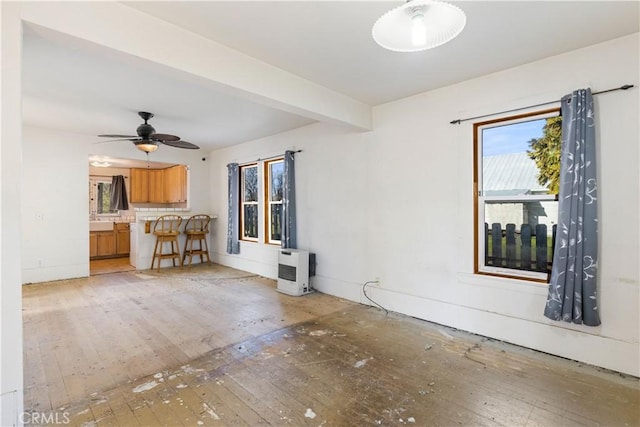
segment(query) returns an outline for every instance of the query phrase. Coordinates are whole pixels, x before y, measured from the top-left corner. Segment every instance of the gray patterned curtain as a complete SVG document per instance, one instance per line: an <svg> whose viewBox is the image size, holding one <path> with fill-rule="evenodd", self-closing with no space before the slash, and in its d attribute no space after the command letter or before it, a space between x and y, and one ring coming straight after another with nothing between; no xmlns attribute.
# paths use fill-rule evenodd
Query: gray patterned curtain
<svg viewBox="0 0 640 427"><path fill-rule="evenodd" d="M282 225L281 248L297 248L296 217L295 188L295 170L294 151L286 151L284 159L284 187L282 205L283 205L282 216Z"/></svg>
<svg viewBox="0 0 640 427"><path fill-rule="evenodd" d="M228 170L228 219L227 242L227 254L240 254L239 235L239 165L236 163L227 164Z"/></svg>
<svg viewBox="0 0 640 427"><path fill-rule="evenodd" d="M582 89L562 98L562 145L560 171L559 210L558 229L549 290L544 315L550 319L594 326L600 325L600 317L598 312L596 279L597 259L597 195L595 137L595 122L592 93L590 89Z"/></svg>
<svg viewBox="0 0 640 427"><path fill-rule="evenodd" d="M129 208L127 197L125 181L124 176L120 175L112 176L112 181L110 189L110 211L126 210L130 209ZM101 193L99 193L99 198L98 202L101 203Z"/></svg>

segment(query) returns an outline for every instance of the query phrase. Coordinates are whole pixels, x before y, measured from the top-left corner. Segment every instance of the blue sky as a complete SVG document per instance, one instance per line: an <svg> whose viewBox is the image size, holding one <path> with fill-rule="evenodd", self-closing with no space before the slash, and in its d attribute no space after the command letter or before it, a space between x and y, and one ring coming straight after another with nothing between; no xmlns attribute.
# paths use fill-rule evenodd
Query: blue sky
<svg viewBox="0 0 640 427"><path fill-rule="evenodd" d="M483 148L483 157L504 154L526 152L529 148L528 142L533 138L540 138L543 134L543 129L546 119L539 119L530 121L484 129L482 134Z"/></svg>

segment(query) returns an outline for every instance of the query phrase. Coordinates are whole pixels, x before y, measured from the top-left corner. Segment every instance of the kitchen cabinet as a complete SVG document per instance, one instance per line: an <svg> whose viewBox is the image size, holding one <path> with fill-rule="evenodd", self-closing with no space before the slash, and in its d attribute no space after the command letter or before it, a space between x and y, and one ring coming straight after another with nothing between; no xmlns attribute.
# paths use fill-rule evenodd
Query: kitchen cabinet
<svg viewBox="0 0 640 427"><path fill-rule="evenodd" d="M97 256L101 257L112 256L116 255L116 237L114 231L105 231L101 232L97 232Z"/></svg>
<svg viewBox="0 0 640 427"><path fill-rule="evenodd" d="M149 202L149 175L147 169L142 169L132 168L130 171L130 203L145 203Z"/></svg>
<svg viewBox="0 0 640 427"><path fill-rule="evenodd" d="M166 203L164 191L164 184L166 172L162 169L154 169L149 171L149 203Z"/></svg>
<svg viewBox="0 0 640 427"><path fill-rule="evenodd" d="M98 253L98 243L97 232L91 232L90 235L90 258L96 257Z"/></svg>
<svg viewBox="0 0 640 427"><path fill-rule="evenodd" d="M165 169L165 179L164 184L165 200L169 203L181 203L187 201L187 170L185 165L178 165L173 167Z"/></svg>
<svg viewBox="0 0 640 427"><path fill-rule="evenodd" d="M186 202L187 186L187 173L186 166L182 165L179 165L164 169L150 169L132 168L130 173L131 185L131 190L130 201L133 203L181 203Z"/></svg>
<svg viewBox="0 0 640 427"><path fill-rule="evenodd" d="M113 230L109 231L94 231L90 232L90 258L106 258L122 256L128 256L130 249L130 223L116 223Z"/></svg>
<svg viewBox="0 0 640 427"><path fill-rule="evenodd" d="M129 254L130 250L130 223L116 223L114 229L116 236L116 254L120 256L125 256Z"/></svg>

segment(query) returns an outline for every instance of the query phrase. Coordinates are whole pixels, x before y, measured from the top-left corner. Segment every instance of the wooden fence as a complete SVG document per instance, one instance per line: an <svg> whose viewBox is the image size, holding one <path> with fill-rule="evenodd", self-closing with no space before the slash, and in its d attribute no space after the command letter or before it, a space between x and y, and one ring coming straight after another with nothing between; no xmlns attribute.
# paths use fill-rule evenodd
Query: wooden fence
<svg viewBox="0 0 640 427"><path fill-rule="evenodd" d="M507 224L504 230L500 223L493 223L489 229L489 224L485 223L485 265L531 271L550 273L556 237L557 225L553 225L550 237L547 232L547 225L539 224L534 227L528 224L523 224L517 233L515 224Z"/></svg>

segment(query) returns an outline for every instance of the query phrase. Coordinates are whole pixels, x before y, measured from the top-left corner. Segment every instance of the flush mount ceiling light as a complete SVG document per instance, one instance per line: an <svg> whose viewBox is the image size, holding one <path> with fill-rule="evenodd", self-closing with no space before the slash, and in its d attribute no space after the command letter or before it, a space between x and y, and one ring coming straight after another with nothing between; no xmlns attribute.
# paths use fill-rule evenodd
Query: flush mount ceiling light
<svg viewBox="0 0 640 427"><path fill-rule="evenodd" d="M404 4L391 10L379 18L375 23L372 30L372 36L377 43L384 48L399 52L414 52L434 48L448 42L460 34L466 23L466 16L462 10L456 6L436 0L410 0Z"/></svg>
<svg viewBox="0 0 640 427"><path fill-rule="evenodd" d="M94 161L90 163L92 164L91 165L95 167L107 167L111 166L111 163L107 162Z"/></svg>

